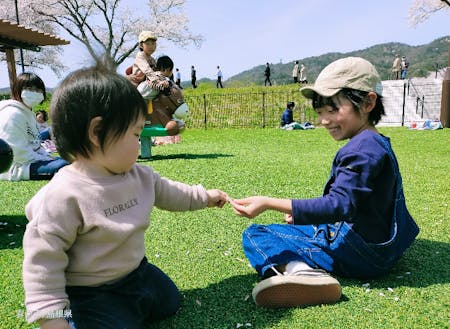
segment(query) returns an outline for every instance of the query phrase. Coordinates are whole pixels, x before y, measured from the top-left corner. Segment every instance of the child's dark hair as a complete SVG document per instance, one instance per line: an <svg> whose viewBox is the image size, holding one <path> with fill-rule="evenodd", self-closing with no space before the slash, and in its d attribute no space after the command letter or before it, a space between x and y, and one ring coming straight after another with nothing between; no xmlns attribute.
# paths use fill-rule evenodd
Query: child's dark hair
<svg viewBox="0 0 450 329"><path fill-rule="evenodd" d="M42 114L42 117L44 121L47 121L48 119L48 113L44 110L39 110L37 111L36 112L36 117L38 114Z"/></svg>
<svg viewBox="0 0 450 329"><path fill-rule="evenodd" d="M287 103L287 108L292 109L295 107L295 102L290 101L288 102Z"/></svg>
<svg viewBox="0 0 450 329"><path fill-rule="evenodd" d="M156 62L156 68L158 71L162 71L167 69L169 70L173 70L174 64L172 60L169 56L163 55L158 58Z"/></svg>
<svg viewBox="0 0 450 329"><path fill-rule="evenodd" d="M23 102L21 94L24 89L30 89L30 88L42 90L44 98L45 100L46 94L46 90L45 85L41 78L35 74L29 72L25 72L18 75L12 87L11 92L11 98L18 101Z"/></svg>
<svg viewBox="0 0 450 329"><path fill-rule="evenodd" d="M365 105L368 101L368 92L357 90L352 89L344 88L336 95L339 97L343 97L351 102L355 111L359 111L363 105ZM377 94L377 97L375 106L369 114L369 120L374 127L380 120L382 116L385 115L385 111L384 106L382 100L382 96ZM312 101L314 110L327 105L333 107L331 108L338 109L331 97L325 97L315 94Z"/></svg>
<svg viewBox="0 0 450 329"><path fill-rule="evenodd" d="M92 145L89 139L88 130L91 120L96 117L101 117L102 121L98 134L101 149L103 150L106 144L119 138L126 132L130 125L137 121L141 117L145 117L147 109L144 99L133 85L124 77L110 71L100 65L92 68L78 70L67 76L53 94L50 106L50 111L54 136L59 154L68 161L73 161L79 155L89 158L92 149Z"/></svg>

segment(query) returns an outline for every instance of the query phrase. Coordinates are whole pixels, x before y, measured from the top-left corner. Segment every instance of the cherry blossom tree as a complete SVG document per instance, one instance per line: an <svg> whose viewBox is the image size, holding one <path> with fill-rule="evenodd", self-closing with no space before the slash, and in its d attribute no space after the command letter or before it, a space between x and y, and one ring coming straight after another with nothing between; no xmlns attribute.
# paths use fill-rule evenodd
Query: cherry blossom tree
<svg viewBox="0 0 450 329"><path fill-rule="evenodd" d="M434 13L443 10L450 10L450 0L414 0L411 5L409 9L408 19L411 25L415 26L425 21Z"/></svg>
<svg viewBox="0 0 450 329"><path fill-rule="evenodd" d="M191 44L199 47L203 40L201 35L196 35L189 30L189 20L182 9L186 0L136 0L132 1L114 0L18 0L19 5L20 23L48 33L59 35L63 33L68 36L63 38L81 43L95 62L102 61L106 57L115 68L134 53L138 46L138 34L143 30L152 30L159 38L184 47ZM38 64L49 65L51 60L51 67L58 62L58 56L62 47L49 47L53 52L52 56L42 54ZM15 22L13 0L1 0L0 10L8 13L7 18ZM35 65L39 60L35 59Z"/></svg>

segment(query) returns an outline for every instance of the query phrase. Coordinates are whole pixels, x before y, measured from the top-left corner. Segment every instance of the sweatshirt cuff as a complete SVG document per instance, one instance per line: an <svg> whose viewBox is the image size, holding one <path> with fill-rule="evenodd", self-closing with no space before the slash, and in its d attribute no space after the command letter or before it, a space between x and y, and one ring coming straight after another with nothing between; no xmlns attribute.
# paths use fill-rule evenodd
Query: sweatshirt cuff
<svg viewBox="0 0 450 329"><path fill-rule="evenodd" d="M44 319L53 319L58 317L62 309L63 317L65 316L64 312L68 310L69 302L68 298L57 298L56 296L52 299L51 293L43 298L41 297L39 302L29 302L31 301L26 302L26 318L28 323L36 322L37 320Z"/></svg>

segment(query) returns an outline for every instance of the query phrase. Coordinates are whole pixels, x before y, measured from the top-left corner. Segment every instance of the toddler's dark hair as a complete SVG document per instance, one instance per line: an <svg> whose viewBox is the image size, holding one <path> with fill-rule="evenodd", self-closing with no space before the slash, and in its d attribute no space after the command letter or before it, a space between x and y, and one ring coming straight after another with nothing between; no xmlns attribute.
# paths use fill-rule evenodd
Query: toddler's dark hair
<svg viewBox="0 0 450 329"><path fill-rule="evenodd" d="M144 100L138 91L126 78L108 70L105 66L99 64L94 67L76 71L67 76L53 94L50 106L50 111L54 136L58 151L60 156L68 161L73 161L79 155L89 158L92 149L92 145L89 139L88 130L91 120L96 117L102 117L102 123L98 132L101 150L104 150L105 145L121 137L133 123L141 117L145 117L147 108Z"/></svg>
<svg viewBox="0 0 450 329"><path fill-rule="evenodd" d="M290 109L294 108L295 104L295 102L289 101L291 102L287 102L287 108L291 108Z"/></svg>

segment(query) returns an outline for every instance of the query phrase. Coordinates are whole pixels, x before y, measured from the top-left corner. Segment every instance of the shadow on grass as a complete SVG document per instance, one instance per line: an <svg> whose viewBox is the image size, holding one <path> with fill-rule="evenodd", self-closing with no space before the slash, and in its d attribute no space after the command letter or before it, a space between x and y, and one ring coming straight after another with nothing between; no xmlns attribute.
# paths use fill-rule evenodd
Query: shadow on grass
<svg viewBox="0 0 450 329"><path fill-rule="evenodd" d="M149 162L162 160L179 159L195 160L196 159L213 159L223 157L232 157L235 155L229 154L213 153L203 154L181 153L180 154L160 155L153 155L151 160L141 159L143 160L138 160L139 163L144 162Z"/></svg>
<svg viewBox="0 0 450 329"><path fill-rule="evenodd" d="M448 265L450 262L450 244L444 242L421 239L417 239L393 268L387 276L372 280L368 280L372 288L400 287L405 286L418 288L425 287L437 284L446 284L450 282L450 269ZM348 285L360 285L361 281L341 278L340 281L343 286Z"/></svg>
<svg viewBox="0 0 450 329"><path fill-rule="evenodd" d="M256 274L249 274L247 275L233 276L217 283L201 288L181 291L184 298L181 309L175 316L155 324L150 328L181 328L185 329L212 328L220 329L231 328L237 328L238 323L243 324L242 329L247 328L263 328L270 327L282 318L290 315L290 310L276 310L260 308L255 305L251 296L251 292L254 282L258 280ZM250 323L252 327L244 325Z"/></svg>
<svg viewBox="0 0 450 329"><path fill-rule="evenodd" d="M22 241L25 230L26 225L28 222L25 215L0 215L0 250L5 249L11 249L22 248Z"/></svg>

